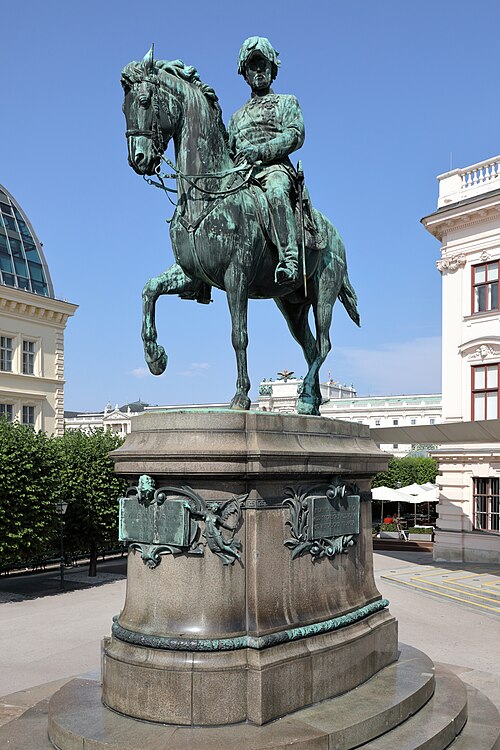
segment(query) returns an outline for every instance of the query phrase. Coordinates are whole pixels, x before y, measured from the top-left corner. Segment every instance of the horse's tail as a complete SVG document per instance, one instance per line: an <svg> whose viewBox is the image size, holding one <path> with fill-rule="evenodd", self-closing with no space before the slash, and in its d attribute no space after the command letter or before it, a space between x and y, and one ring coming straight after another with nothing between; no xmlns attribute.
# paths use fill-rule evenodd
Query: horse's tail
<svg viewBox="0 0 500 750"><path fill-rule="evenodd" d="M347 271L347 268L345 268L342 285L338 296L345 308L350 318L354 321L356 325L360 326L360 318L357 306L357 296L350 282Z"/></svg>

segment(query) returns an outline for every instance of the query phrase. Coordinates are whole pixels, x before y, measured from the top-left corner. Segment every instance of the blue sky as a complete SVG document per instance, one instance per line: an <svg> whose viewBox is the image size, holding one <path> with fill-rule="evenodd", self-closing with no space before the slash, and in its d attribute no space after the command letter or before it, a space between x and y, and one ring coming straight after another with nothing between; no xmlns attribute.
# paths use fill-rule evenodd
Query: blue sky
<svg viewBox="0 0 500 750"><path fill-rule="evenodd" d="M459 0L382 1L226 2L154 3L30 0L3 5L1 19L2 115L0 119L0 181L23 206L43 244L58 297L81 305L66 331L66 409L100 410L108 400L122 403L140 398L151 403L228 401L233 394L236 374L225 294L216 291L209 307L168 297L159 300L157 316L159 339L169 354L168 372L159 379L145 373L140 336L142 284L173 263L167 224L172 209L162 193L146 185L127 165L120 71L125 64L144 55L153 40L157 58L180 59L198 68L202 79L216 88L226 120L249 97L246 83L235 73L239 44L250 35L269 36L283 61L274 90L297 95L306 121L306 142L300 153L313 203L336 224L347 248L350 276L359 298L362 328L356 329L339 303L335 308L331 352L320 375L356 385L359 395L440 391L440 276L435 266L440 246L419 224L420 218L436 209L438 174L500 153L497 34L500 27L500 4L488 0L473 4ZM249 369L254 397L259 381L286 367L301 376L305 371L302 356L272 300L250 303Z"/></svg>

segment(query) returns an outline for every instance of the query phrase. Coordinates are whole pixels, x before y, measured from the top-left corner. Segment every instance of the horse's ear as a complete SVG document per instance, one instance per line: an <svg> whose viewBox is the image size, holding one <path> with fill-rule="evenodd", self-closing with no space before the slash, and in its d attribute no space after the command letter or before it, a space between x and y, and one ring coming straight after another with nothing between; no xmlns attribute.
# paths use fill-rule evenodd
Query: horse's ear
<svg viewBox="0 0 500 750"><path fill-rule="evenodd" d="M146 54L143 59L144 66L147 73L152 73L154 66L154 44L152 44L151 48Z"/></svg>

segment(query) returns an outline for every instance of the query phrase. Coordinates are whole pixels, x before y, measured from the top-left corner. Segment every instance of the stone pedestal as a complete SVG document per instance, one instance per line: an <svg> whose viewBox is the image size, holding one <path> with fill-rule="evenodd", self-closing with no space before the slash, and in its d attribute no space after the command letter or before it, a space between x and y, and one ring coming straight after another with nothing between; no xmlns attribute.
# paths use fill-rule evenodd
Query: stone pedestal
<svg viewBox="0 0 500 750"><path fill-rule="evenodd" d="M132 434L113 455L117 473L137 485L139 475L152 477L157 493L143 491L142 500L132 490L122 506L135 502L143 520L157 506L170 502L176 518L185 520L167 533L176 540L188 532L188 546L165 544L173 539L137 539L129 554L126 602L103 646L103 703L115 711L141 720L188 726L219 725L249 721L258 725L355 688L397 658L397 626L375 586L372 565L371 512L368 493L371 476L387 466L387 458L370 439L367 426L313 417L224 411L152 412L134 418ZM320 538L320 532L344 513L346 528L328 542ZM354 513L359 514L359 533L352 533ZM224 508L234 511L224 520Z"/></svg>
<svg viewBox="0 0 500 750"><path fill-rule="evenodd" d="M492 750L500 744L500 718L495 707L478 692L467 690L459 678L411 647L396 646L397 626L373 580L369 494L369 478L387 465L387 457L375 447L365 426L320 418L231 412L165 412L138 416L124 446L114 453L117 471L133 483L121 505L122 535L135 540L130 547L126 602L103 646L103 684L85 679L72 680L51 698L48 714L48 736L57 750L166 750L279 750L355 750L445 750L453 742L465 750ZM33 746L33 723L27 712L25 721L11 722L7 742L12 748Z"/></svg>

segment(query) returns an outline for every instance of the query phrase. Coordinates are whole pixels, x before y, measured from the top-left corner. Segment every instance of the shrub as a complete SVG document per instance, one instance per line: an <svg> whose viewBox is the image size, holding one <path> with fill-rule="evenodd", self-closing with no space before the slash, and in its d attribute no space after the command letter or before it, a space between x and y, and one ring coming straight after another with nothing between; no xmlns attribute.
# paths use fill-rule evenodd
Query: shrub
<svg viewBox="0 0 500 750"><path fill-rule="evenodd" d="M426 457L405 457L401 458L393 458L389 463L387 471L377 473L372 481L372 488L382 486L386 486L395 489L399 481L402 488L413 483L422 484L429 482L434 483L437 475L437 463L434 458Z"/></svg>
<svg viewBox="0 0 500 750"><path fill-rule="evenodd" d="M0 419L0 557L3 565L14 564L50 556L57 550L57 519L55 508L59 490L60 463L55 438L49 438L44 432L36 432L30 427Z"/></svg>

